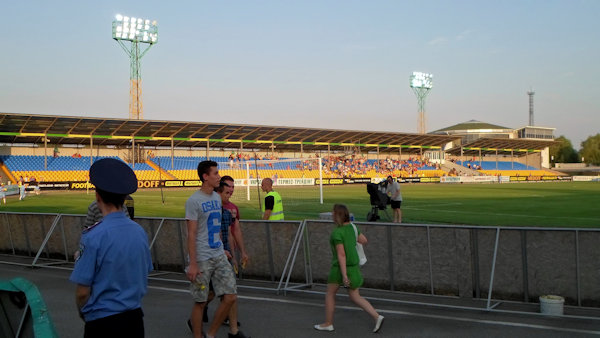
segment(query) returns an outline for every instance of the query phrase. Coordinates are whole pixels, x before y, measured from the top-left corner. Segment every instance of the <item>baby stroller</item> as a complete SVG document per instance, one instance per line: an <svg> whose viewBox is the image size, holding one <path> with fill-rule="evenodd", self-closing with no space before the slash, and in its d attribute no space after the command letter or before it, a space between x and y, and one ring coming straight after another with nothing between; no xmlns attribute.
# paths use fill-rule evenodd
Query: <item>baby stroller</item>
<svg viewBox="0 0 600 338"><path fill-rule="evenodd" d="M370 197L370 202L372 209L368 212L367 217L367 221L374 222L381 218L379 215L379 210L382 210L386 216L387 219L391 221L391 219L386 209L388 204L390 204L390 200L389 196L385 192L387 185L387 181L383 181L379 184L371 183L367 183L367 191Z"/></svg>

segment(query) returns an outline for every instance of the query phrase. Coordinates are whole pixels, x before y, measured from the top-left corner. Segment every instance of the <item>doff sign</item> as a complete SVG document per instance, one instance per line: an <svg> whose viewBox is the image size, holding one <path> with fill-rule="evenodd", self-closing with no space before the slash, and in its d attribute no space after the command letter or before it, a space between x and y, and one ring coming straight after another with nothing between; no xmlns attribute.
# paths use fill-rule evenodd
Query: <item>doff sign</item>
<svg viewBox="0 0 600 338"><path fill-rule="evenodd" d="M156 180L152 181L145 180L147 181L138 181L138 188L154 188L159 187L159 185L160 181Z"/></svg>

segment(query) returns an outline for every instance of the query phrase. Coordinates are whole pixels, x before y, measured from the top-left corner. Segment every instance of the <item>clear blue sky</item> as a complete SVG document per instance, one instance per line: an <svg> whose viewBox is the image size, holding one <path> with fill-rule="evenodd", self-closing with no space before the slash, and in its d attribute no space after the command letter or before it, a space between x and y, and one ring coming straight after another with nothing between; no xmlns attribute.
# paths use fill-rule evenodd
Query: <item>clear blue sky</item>
<svg viewBox="0 0 600 338"><path fill-rule="evenodd" d="M434 86L426 101L428 132L472 119L515 128L528 124L528 91L532 86L535 93L535 125L557 128L555 135L567 135L577 149L583 139L600 132L600 0L543 1L327 1L43 1L4 1L0 14L0 111L5 112L128 118L129 62L124 52L111 37L111 23L117 13L159 21L159 41L142 60L144 115L145 119L238 123L382 131L417 132L417 100L409 85L409 76L415 70L434 74Z"/></svg>

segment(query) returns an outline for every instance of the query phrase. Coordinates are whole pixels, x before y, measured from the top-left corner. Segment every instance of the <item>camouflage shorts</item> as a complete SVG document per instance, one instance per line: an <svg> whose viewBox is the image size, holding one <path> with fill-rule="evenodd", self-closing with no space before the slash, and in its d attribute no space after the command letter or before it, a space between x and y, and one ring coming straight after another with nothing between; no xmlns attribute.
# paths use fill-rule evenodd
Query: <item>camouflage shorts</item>
<svg viewBox="0 0 600 338"><path fill-rule="evenodd" d="M200 303L207 301L209 290L209 286L211 279L214 289L215 295L220 296L226 294L236 294L236 281L232 266L229 263L225 255L224 255L204 261L197 262L199 270L203 274L196 281L190 284L190 290L193 300Z"/></svg>

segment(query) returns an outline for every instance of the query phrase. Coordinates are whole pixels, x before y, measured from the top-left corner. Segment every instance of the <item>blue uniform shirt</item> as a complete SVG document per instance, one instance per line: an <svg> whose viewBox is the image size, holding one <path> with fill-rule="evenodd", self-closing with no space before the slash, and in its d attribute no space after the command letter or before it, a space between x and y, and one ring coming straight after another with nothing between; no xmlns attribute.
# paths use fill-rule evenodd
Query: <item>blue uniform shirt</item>
<svg viewBox="0 0 600 338"><path fill-rule="evenodd" d="M82 285L91 287L91 293L88 301L81 310L86 322L142 307L140 302L147 291L147 277L149 272L153 270L147 235L140 225L129 219L121 212L114 212L109 214L99 223L83 232L80 245L80 254L70 278L72 282Z"/></svg>

